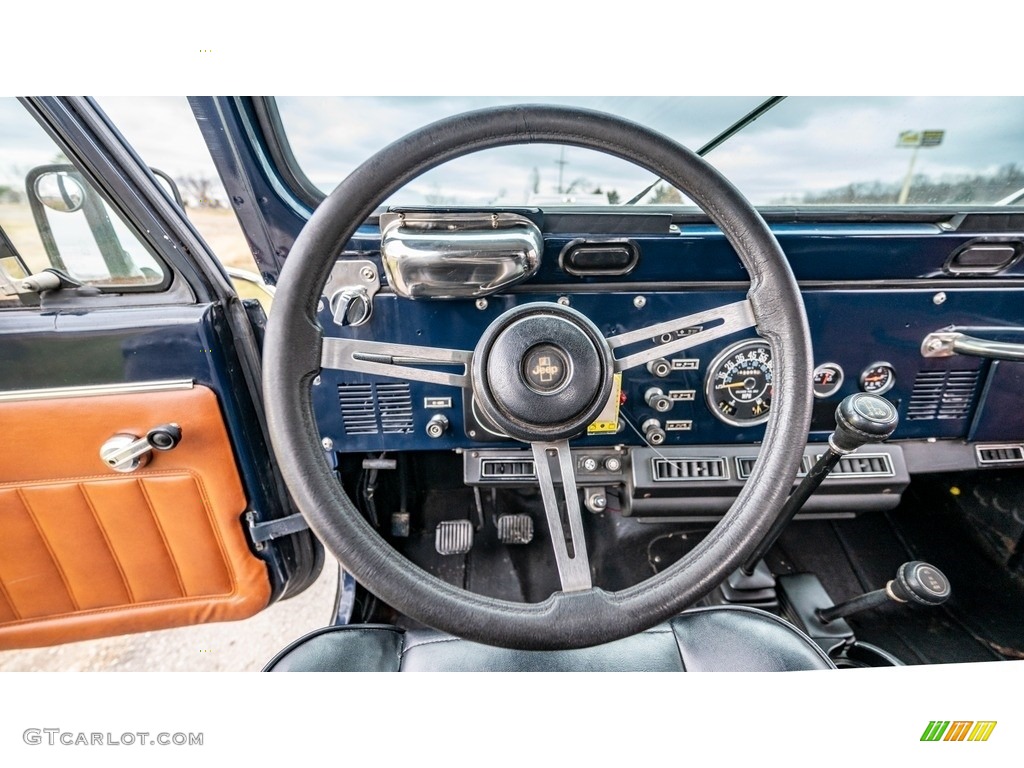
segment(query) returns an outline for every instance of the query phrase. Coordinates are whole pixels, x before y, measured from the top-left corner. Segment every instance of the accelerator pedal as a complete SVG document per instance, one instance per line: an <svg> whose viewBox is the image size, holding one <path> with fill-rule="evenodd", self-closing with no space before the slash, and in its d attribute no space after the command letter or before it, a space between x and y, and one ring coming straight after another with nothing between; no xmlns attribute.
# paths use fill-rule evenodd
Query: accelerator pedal
<svg viewBox="0 0 1024 768"><path fill-rule="evenodd" d="M503 543L509 545L523 545L528 544L532 541L534 534L533 519L527 514L506 514L498 517L496 522L499 540Z"/></svg>

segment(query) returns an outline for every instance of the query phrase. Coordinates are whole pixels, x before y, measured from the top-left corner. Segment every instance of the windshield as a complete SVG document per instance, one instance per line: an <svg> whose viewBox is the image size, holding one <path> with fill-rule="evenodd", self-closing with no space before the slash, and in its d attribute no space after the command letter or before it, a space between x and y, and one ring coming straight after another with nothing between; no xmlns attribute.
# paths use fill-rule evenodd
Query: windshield
<svg viewBox="0 0 1024 768"><path fill-rule="evenodd" d="M954 206L1021 205L1024 193L1024 98L882 97L788 97L705 155L757 206ZM490 97L284 97L276 99L286 139L301 171L322 193L328 193L354 168L373 153L417 127L459 112L508 103L553 103L586 107L616 114L658 130L694 150L706 144L765 101L763 97L671 97L506 98ZM648 172L606 155L578 148L535 144L490 150L453 161L414 180L388 202L393 205L577 205L624 204L650 186L636 204L688 204L683 195Z"/></svg>

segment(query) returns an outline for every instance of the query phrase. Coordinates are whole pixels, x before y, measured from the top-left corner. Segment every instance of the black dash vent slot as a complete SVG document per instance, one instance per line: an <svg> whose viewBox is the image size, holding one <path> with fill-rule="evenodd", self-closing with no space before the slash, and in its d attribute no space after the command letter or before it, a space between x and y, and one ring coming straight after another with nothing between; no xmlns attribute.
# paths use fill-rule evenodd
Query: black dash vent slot
<svg viewBox="0 0 1024 768"><path fill-rule="evenodd" d="M751 475L757 457L736 457L737 478L743 480L747 479Z"/></svg>
<svg viewBox="0 0 1024 768"><path fill-rule="evenodd" d="M388 383L386 384L342 384L338 386L338 396L345 433L351 436L382 434L403 434L412 433L413 427L412 402L408 383Z"/></svg>
<svg viewBox="0 0 1024 768"><path fill-rule="evenodd" d="M890 456L884 454L853 454L842 457L831 473L830 477L841 476L880 477L893 477L895 474Z"/></svg>
<svg viewBox="0 0 1024 768"><path fill-rule="evenodd" d="M980 445L975 448L979 465L994 465L1024 462L1024 445L1016 444L1002 444L998 445Z"/></svg>
<svg viewBox="0 0 1024 768"><path fill-rule="evenodd" d="M736 457L737 480L745 480L749 478L752 472L757 457ZM804 455L801 460L800 470L797 473L796 477L805 477L811 466L811 457Z"/></svg>
<svg viewBox="0 0 1024 768"><path fill-rule="evenodd" d="M979 371L956 370L919 372L915 380L907 411L907 420L962 419L967 418L974 404L979 381Z"/></svg>
<svg viewBox="0 0 1024 768"><path fill-rule="evenodd" d="M653 463L653 479L658 482L699 481L704 480L719 480L728 479L727 464L725 458L681 458L677 459L661 458L654 458Z"/></svg>
<svg viewBox="0 0 1024 768"><path fill-rule="evenodd" d="M533 460L505 459L481 459L480 472L481 479L502 480L535 479L536 474Z"/></svg>

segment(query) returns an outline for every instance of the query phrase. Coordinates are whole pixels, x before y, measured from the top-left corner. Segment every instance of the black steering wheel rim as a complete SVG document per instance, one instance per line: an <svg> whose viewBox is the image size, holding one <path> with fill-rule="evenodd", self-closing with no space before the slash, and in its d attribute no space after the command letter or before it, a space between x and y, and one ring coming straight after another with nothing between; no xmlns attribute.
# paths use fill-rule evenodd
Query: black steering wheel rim
<svg viewBox="0 0 1024 768"><path fill-rule="evenodd" d="M547 650L589 646L635 634L690 606L723 580L766 534L788 494L803 454L810 419L812 358L808 326L799 290L782 250L760 215L726 179L699 157L667 137L632 122L593 111L546 106L517 105L470 112L433 123L386 147L359 167L321 203L297 238L280 276L264 345L263 388L271 440L283 476L296 503L321 541L365 587L387 603L426 624L470 640L506 647ZM593 149L633 162L666 180L698 204L724 233L751 276L748 298L761 336L772 344L775 380L772 406L759 460L732 507L713 531L679 562L631 588L612 593L597 588L571 593L557 592L539 604L514 603L470 593L435 578L395 551L359 514L325 461L311 404L310 384L320 369L322 333L316 319L317 302L331 267L357 229L389 195L430 168L475 151L519 143L557 143Z"/></svg>

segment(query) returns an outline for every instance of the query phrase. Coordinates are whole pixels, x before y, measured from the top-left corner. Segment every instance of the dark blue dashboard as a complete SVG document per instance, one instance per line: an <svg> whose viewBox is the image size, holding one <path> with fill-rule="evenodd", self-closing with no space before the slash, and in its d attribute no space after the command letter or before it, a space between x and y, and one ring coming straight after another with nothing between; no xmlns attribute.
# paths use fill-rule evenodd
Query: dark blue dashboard
<svg viewBox="0 0 1024 768"><path fill-rule="evenodd" d="M1020 364L960 356L923 358L920 345L927 334L952 326L981 329L991 340L1024 342L1024 267L1019 260L995 274L952 273L949 259L972 245L995 243L1019 248L1021 234L969 217L953 224L900 222L772 223L773 229L801 286L812 336L815 364L836 363L844 370L844 382L834 394L815 401L810 441L824 440L833 426L832 414L839 400L860 388L860 373L882 361L892 366L896 382L887 395L899 408L901 423L894 440L950 439L976 441L1024 438L1024 422L1019 411ZM473 300L409 300L384 289L375 296L371 322L356 328L336 326L326 305L318 317L326 335L472 350L488 324L508 308L527 302L562 302L583 313L609 336L743 299L747 285L746 272L722 234L706 223L654 214L557 213L543 216L544 255L535 277L487 300L482 308ZM346 371L324 370L312 392L320 432L342 453L522 446L483 431L461 389L416 382L402 382ZM639 426L652 417L684 427L666 431L665 445L748 444L762 440L764 426L732 426L713 416L704 395L709 363L726 347L756 334L749 330L687 350L667 378L657 378L642 367L627 371L622 379L621 432L577 437L573 446L644 445ZM601 240L624 237L634 242L641 253L634 269L626 276L575 276L562 269L558 256L573 239ZM340 258L372 259L380 272L379 231L367 224ZM651 386L687 393L667 414L655 413L643 398ZM438 438L427 437L426 422L440 412L448 421L448 429ZM376 413L360 413L359 402Z"/></svg>

